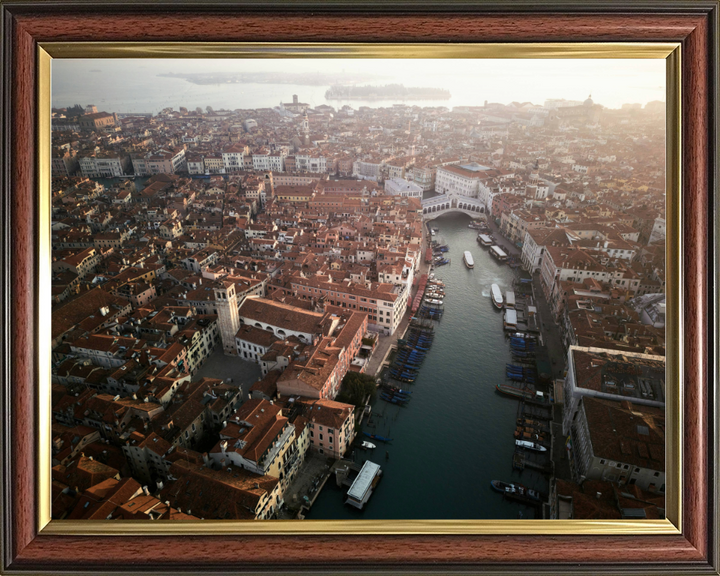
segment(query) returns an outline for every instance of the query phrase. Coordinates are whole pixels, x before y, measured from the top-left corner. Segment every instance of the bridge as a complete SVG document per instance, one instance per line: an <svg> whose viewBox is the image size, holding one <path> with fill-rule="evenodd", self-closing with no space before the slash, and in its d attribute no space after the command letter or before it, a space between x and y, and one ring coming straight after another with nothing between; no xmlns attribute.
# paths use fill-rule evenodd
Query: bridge
<svg viewBox="0 0 720 576"><path fill-rule="evenodd" d="M486 208L483 202L478 199L452 194L445 194L422 200L423 220L432 220L441 215L454 212L463 213L475 218L486 214Z"/></svg>

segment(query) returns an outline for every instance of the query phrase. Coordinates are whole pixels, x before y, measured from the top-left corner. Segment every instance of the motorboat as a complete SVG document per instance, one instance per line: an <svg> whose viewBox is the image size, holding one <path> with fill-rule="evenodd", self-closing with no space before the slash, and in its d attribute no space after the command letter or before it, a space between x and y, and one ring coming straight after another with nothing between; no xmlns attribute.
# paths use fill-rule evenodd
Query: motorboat
<svg viewBox="0 0 720 576"><path fill-rule="evenodd" d="M543 452L547 451L547 448L537 443L525 440L516 439L515 442L516 446L536 451Z"/></svg>

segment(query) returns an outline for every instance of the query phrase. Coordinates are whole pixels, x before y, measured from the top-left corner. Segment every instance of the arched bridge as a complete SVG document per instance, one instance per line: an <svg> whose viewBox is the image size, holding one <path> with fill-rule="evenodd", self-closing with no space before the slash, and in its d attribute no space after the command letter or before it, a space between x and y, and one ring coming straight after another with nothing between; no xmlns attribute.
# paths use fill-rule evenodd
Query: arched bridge
<svg viewBox="0 0 720 576"><path fill-rule="evenodd" d="M423 216L423 220L432 220L441 215L453 212L458 212L463 213L475 218L486 214L486 207L479 199L461 196L451 195L442 195L422 200Z"/></svg>

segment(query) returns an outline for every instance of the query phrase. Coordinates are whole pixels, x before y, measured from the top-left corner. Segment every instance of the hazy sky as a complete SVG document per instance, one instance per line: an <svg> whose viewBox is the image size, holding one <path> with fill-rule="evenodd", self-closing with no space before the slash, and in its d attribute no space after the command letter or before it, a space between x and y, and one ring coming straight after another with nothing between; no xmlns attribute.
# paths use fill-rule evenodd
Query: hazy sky
<svg viewBox="0 0 720 576"><path fill-rule="evenodd" d="M448 88L453 95L474 93L482 101L507 103L518 100L542 104L548 98L583 100L591 94L595 102L611 108L618 108L624 103L645 103L655 100L665 100L665 61L661 59L607 59L569 60L463 59L408 59L404 60L366 59L139 59L94 60L90 59L67 60L55 59L53 63L53 105L62 106L74 104L63 100L82 93L84 86L94 99L103 86L119 82L134 83L142 90L154 90L147 80L162 72L267 72L337 73L340 82L343 73L369 73L386 76L379 83L399 82L409 86L434 86Z"/></svg>

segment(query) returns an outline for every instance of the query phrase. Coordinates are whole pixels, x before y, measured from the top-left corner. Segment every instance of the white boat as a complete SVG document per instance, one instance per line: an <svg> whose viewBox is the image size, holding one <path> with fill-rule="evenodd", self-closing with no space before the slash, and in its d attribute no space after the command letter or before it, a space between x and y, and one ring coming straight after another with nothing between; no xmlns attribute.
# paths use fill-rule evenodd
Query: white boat
<svg viewBox="0 0 720 576"><path fill-rule="evenodd" d="M474 262L471 254L469 251L465 251L463 257L463 259L467 268L472 269L474 266Z"/></svg>
<svg viewBox="0 0 720 576"><path fill-rule="evenodd" d="M435 305L439 305L443 304L443 301L439 299L433 299L427 298L425 299L427 303Z"/></svg>
<svg viewBox="0 0 720 576"><path fill-rule="evenodd" d="M493 245L493 241L488 235L484 234L479 234L477 238L478 242L483 246L485 247L489 247Z"/></svg>
<svg viewBox="0 0 720 576"><path fill-rule="evenodd" d="M372 449L376 448L376 445L371 443L372 442L364 441L363 441L361 446L365 449Z"/></svg>
<svg viewBox="0 0 720 576"><path fill-rule="evenodd" d="M504 321L504 329L513 331L517 330L517 310L510 308L506 308L505 312Z"/></svg>
<svg viewBox="0 0 720 576"><path fill-rule="evenodd" d="M491 284L491 296L494 306L499 309L502 309L503 305L503 297L499 287L497 284Z"/></svg>
<svg viewBox="0 0 720 576"><path fill-rule="evenodd" d="M502 249L497 246L491 246L490 248L490 252L492 256L496 258L501 263L506 261L507 259L507 255Z"/></svg>
<svg viewBox="0 0 720 576"><path fill-rule="evenodd" d="M530 441L522 440L514 440L517 446L537 451L544 452L547 450L544 446Z"/></svg>

